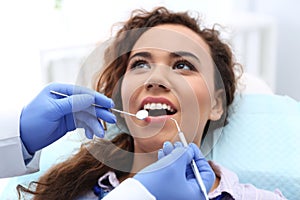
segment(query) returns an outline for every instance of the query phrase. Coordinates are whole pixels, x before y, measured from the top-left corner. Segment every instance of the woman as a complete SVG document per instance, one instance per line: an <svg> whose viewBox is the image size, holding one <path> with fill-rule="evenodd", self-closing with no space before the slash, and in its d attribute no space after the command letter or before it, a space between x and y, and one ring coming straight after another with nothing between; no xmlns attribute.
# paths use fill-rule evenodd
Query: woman
<svg viewBox="0 0 300 200"><path fill-rule="evenodd" d="M127 178L131 177L140 170L157 160L157 152L164 144L163 154L168 154L174 147L168 141L175 142L179 140L177 129L174 120L179 123L179 128L183 131L188 141L200 146L204 137L215 129L224 125L227 113L227 107L233 102L236 85L235 70L240 66L234 63L233 56L229 46L220 40L218 31L214 29L202 28L198 21L185 13L173 13L164 8L157 8L150 12L137 10L118 32L115 38L105 52L105 69L99 74L95 89L114 99L117 108L134 113L144 109L148 110L150 116L145 120L139 120L134 117L126 116L119 116L118 122L123 131L128 133L120 133L112 141L102 140L95 140L86 145L73 157L51 169L39 179L35 192L35 199L42 199L43 195L53 199L74 199L86 194L94 188L94 192L102 199L103 191L109 191ZM285 199L280 192L271 192L257 189L250 185L244 185L237 182L236 175L210 161L211 166L216 174L216 180L209 193L210 199L252 199L260 197L264 199ZM96 184L100 178L100 184Z"/></svg>

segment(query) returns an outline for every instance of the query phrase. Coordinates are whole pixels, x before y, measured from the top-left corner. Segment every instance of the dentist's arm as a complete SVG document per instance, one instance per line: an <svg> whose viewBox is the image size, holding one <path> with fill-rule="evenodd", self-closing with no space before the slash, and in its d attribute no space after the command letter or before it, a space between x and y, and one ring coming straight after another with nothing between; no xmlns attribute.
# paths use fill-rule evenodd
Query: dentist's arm
<svg viewBox="0 0 300 200"><path fill-rule="evenodd" d="M157 199L162 200L169 200L167 199L178 200L185 199L198 200L205 199L196 180L190 167L190 162L194 159L207 190L208 191L210 190L215 180L215 175L209 164L201 153L198 147L194 144L190 144L188 148L181 147L183 145L170 146L169 143L160 151L159 156L161 159L144 169L133 177L124 181L107 195L103 200L129 199L134 200L138 200L142 199L147 200L153 200Z"/></svg>
<svg viewBox="0 0 300 200"><path fill-rule="evenodd" d="M11 116L5 116L1 114L2 132L0 136L0 155L1 159L0 172L0 178L21 175L34 172L39 169L39 150L47 146L62 137L69 131L75 130L77 128L84 128L87 137L92 138L94 134L102 138L104 135L102 124L96 119L99 118L110 123L116 122L115 116L107 110L114 106L112 100L96 92L83 87L76 86L68 84L53 83L46 86L28 105L23 108L21 114L11 113ZM63 97L50 93L51 90L69 95L69 97ZM103 108L97 108L90 105L93 103L103 106Z"/></svg>

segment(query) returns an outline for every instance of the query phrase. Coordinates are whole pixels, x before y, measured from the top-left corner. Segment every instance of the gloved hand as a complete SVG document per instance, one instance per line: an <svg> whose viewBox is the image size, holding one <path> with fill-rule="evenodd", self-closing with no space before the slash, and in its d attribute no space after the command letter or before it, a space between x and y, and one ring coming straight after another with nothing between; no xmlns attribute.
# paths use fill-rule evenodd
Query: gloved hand
<svg viewBox="0 0 300 200"><path fill-rule="evenodd" d="M52 143L63 136L69 131L75 130L77 128L85 128L85 133L88 138L92 138L94 134L100 137L104 137L104 131L102 125L97 118L99 118L110 123L116 123L116 117L108 109L113 107L114 105L112 100L101 94L87 88L68 84L52 83L45 87L28 105L23 108L20 119L20 134L23 142L29 153L33 154L35 152ZM64 97L50 92L52 90L68 95L68 97ZM103 106L103 108L100 108L92 106L93 103Z"/></svg>
<svg viewBox="0 0 300 200"><path fill-rule="evenodd" d="M133 177L143 184L148 190L152 194L159 200L180 200L184 199L195 200L200 200L205 198L196 180L190 165L193 158L196 163L205 186L209 192L215 180L215 174L197 146L192 143L185 149L182 144L176 143L174 148L170 142L166 142L163 149L159 151L159 156L161 159L149 166L145 168Z"/></svg>

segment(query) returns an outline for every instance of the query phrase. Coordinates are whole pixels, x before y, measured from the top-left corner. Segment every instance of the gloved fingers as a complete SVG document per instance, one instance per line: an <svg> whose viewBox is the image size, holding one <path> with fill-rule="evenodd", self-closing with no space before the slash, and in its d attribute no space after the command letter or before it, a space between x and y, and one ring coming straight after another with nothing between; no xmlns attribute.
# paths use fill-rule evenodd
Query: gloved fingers
<svg viewBox="0 0 300 200"><path fill-rule="evenodd" d="M85 130L85 134L88 139L93 139L94 135L100 135L100 133L98 132L94 132L94 130L87 126L83 129ZM102 137L101 138L105 137L104 136L104 132L102 135L101 133Z"/></svg>
<svg viewBox="0 0 300 200"><path fill-rule="evenodd" d="M112 99L109 98L104 95L97 92L94 92L95 102L95 104L102 106L105 108L113 108L115 105Z"/></svg>
<svg viewBox="0 0 300 200"><path fill-rule="evenodd" d="M94 100L92 96L85 94L81 94L83 95L74 95L69 97L58 99L54 101L58 107L59 111L61 112L62 116L75 112L81 111L90 107Z"/></svg>
<svg viewBox="0 0 300 200"><path fill-rule="evenodd" d="M191 166L191 163L189 163L188 165L187 163L186 173L186 177L188 180L196 178L195 177L195 176Z"/></svg>
<svg viewBox="0 0 300 200"><path fill-rule="evenodd" d="M198 167L199 168L203 169L201 170L210 169L210 166L197 145L193 143L190 143L189 146L193 151L194 155L193 154L193 159L194 159Z"/></svg>
<svg viewBox="0 0 300 200"><path fill-rule="evenodd" d="M62 114L62 116L73 112L74 113L81 111L89 112L90 114L94 116L94 118L100 118L110 123L115 123L116 121L116 116L105 108L97 108L91 105L94 101L93 97L87 94L78 94L80 95L75 95L68 97L60 99L55 100L56 103L58 107Z"/></svg>
<svg viewBox="0 0 300 200"><path fill-rule="evenodd" d="M92 129L92 130L95 136L96 135L97 137L104 138L105 132L104 128L101 122L100 123L98 119L98 125L100 126L100 130L96 131L94 130L96 129Z"/></svg>
<svg viewBox="0 0 300 200"><path fill-rule="evenodd" d="M158 160L159 160L165 156L165 155L163 151L163 149L159 149L158 154Z"/></svg>
<svg viewBox="0 0 300 200"><path fill-rule="evenodd" d="M165 143L164 141L163 148L158 151L158 159L160 159L169 154L173 151L174 148L171 142L170 141L166 141Z"/></svg>
<svg viewBox="0 0 300 200"><path fill-rule="evenodd" d="M116 123L117 120L115 115L111 112L108 110L104 108L98 108L98 107L95 109L97 118L99 118L109 123Z"/></svg>
<svg viewBox="0 0 300 200"><path fill-rule="evenodd" d="M200 164L196 162L196 158L201 159L199 158L203 158L205 159L202 154L198 146L193 143L191 143L190 142L188 150L189 149L190 150L194 160L195 160L196 163L199 170L200 172L200 167L202 167L197 164ZM188 163L187 167L186 174L187 179L191 179L195 178L195 176L191 166L191 163Z"/></svg>
<svg viewBox="0 0 300 200"><path fill-rule="evenodd" d="M69 84L55 83L51 83L53 84L49 84L48 89L65 94L69 96L75 95L78 94L88 94L94 98L93 103L97 104L106 108L110 108L114 107L114 105L113 100L98 92L82 86L80 86Z"/></svg>
<svg viewBox="0 0 300 200"><path fill-rule="evenodd" d="M185 175L186 167L186 163L191 162L191 159L192 157L189 152L188 154L186 148L175 148L170 154L166 155L160 156L161 153L158 153L160 158L158 161L151 165L150 165L142 170L142 172L151 172L156 171L162 169L166 169L164 168L171 170L171 168L174 172L175 173L180 173L183 175L180 177L184 177ZM164 150L162 149L158 152L162 152ZM171 174L173 173L171 172L170 172Z"/></svg>
<svg viewBox="0 0 300 200"><path fill-rule="evenodd" d="M212 169L207 161L201 152L199 148L196 144L190 142L189 147L193 150L194 154L194 159L196 163L198 169L200 173L200 175L207 190L209 192L215 180L215 175ZM193 176L188 176L191 177Z"/></svg>
<svg viewBox="0 0 300 200"><path fill-rule="evenodd" d="M189 146L193 149L194 153L194 160L205 159L205 158L200 150L200 148L194 143L190 143Z"/></svg>
<svg viewBox="0 0 300 200"><path fill-rule="evenodd" d="M183 161L182 165L184 166L185 170L184 172L186 172L188 166L190 166L190 164L192 161L193 157L193 153L191 148L187 148L183 147L183 144L181 147L179 146L173 150L171 154L173 154L174 152L174 155L177 151L181 152L179 151L183 152L181 156L182 161L183 159L182 163Z"/></svg>
<svg viewBox="0 0 300 200"><path fill-rule="evenodd" d="M175 149L176 148L180 147L184 147L182 142L176 141L174 144Z"/></svg>
<svg viewBox="0 0 300 200"><path fill-rule="evenodd" d="M61 83L50 83L46 88L47 90L51 90L67 95L67 96L71 96L75 94L92 94L94 91L88 88L71 84ZM95 95L90 95L93 96Z"/></svg>
<svg viewBox="0 0 300 200"><path fill-rule="evenodd" d="M189 179L189 178L193 178L195 177L192 169L190 164L189 162L186 166L186 178ZM180 148L184 147L183 143L179 141L176 141L174 144L175 149L178 148ZM190 154L191 156L191 153Z"/></svg>
<svg viewBox="0 0 300 200"><path fill-rule="evenodd" d="M201 170L200 175L205 186L206 190L206 191L210 191L216 179L216 176L213 170L211 168L210 170L202 171Z"/></svg>
<svg viewBox="0 0 300 200"><path fill-rule="evenodd" d="M75 121L75 126L78 128L90 127L96 131L100 129L103 129L103 127L99 120L93 115L87 112L78 112L73 114ZM80 124L78 123L79 121L80 123Z"/></svg>
<svg viewBox="0 0 300 200"><path fill-rule="evenodd" d="M94 116L94 118L99 118L109 123L116 123L116 116L111 112L105 108L101 108L93 106L91 106L87 108L83 111L87 113L88 113L92 116Z"/></svg>
<svg viewBox="0 0 300 200"><path fill-rule="evenodd" d="M88 127L93 130L95 130L91 132L95 132L97 136L99 135L100 137L104 135L104 132L102 124L99 122L98 118L96 118L94 114L90 114L89 112L83 111L79 111L81 112L69 113L71 114L66 114L64 120L65 118L65 127L66 131L72 131L76 129L77 128L84 128ZM61 116L57 118L61 118L63 116Z"/></svg>
<svg viewBox="0 0 300 200"><path fill-rule="evenodd" d="M195 177L195 176L191 166L191 163L189 163L187 164L186 173L186 177L188 180L196 178ZM195 156L195 153L193 147L191 148L189 145L189 150L190 148L193 152L192 153L193 156ZM182 145L183 147L183 145L180 141L180 145ZM194 160L194 157L193 158Z"/></svg>
<svg viewBox="0 0 300 200"><path fill-rule="evenodd" d="M158 159L160 159L169 154L176 148L183 147L183 144L182 143L178 141L174 143L174 145L172 145L172 143L170 141L166 141L165 143L164 141L163 148L158 151Z"/></svg>
<svg viewBox="0 0 300 200"><path fill-rule="evenodd" d="M54 90L54 91L62 93L68 95L72 95L73 93L73 88L76 86L74 85L62 83L50 83L49 85L45 87L45 90Z"/></svg>
<svg viewBox="0 0 300 200"><path fill-rule="evenodd" d="M190 148L186 148L182 146L178 145L178 147L174 148L173 146L173 150L170 153L166 155L164 150L165 157L171 156L172 157L176 157L180 158L177 160L182 160L177 162L181 162L183 166L189 165L191 163L194 154L192 149ZM167 145L168 146L169 146L168 142Z"/></svg>
<svg viewBox="0 0 300 200"><path fill-rule="evenodd" d="M87 127L85 129L84 127L85 133L86 138L91 139L93 139L93 135L94 135L92 131Z"/></svg>
<svg viewBox="0 0 300 200"><path fill-rule="evenodd" d="M168 155L169 154L174 150L174 146L173 145L170 141L166 141L165 143L164 141L163 148L164 155Z"/></svg>
<svg viewBox="0 0 300 200"><path fill-rule="evenodd" d="M93 128L90 126L84 121L80 121L79 123L78 121L79 126L85 130L85 134L88 139L93 139L93 136L96 135L98 137L103 138L104 136L104 131L101 124L98 126L102 128L96 128L98 129Z"/></svg>
<svg viewBox="0 0 300 200"><path fill-rule="evenodd" d="M89 113L92 114L98 118L99 118L109 123L116 123L116 116L111 112L105 108L101 108L93 106L91 106L93 100L91 96L84 94L80 94L82 95L74 95L69 98L70 100L73 105L73 109L72 107L73 112L83 111L84 110ZM71 101L72 100L73 98L73 101Z"/></svg>
<svg viewBox="0 0 300 200"><path fill-rule="evenodd" d="M178 141L174 143L174 146L170 141L166 141L165 143L164 141L163 147L163 151L164 155L168 155L169 154L176 148L183 147L183 144L182 143Z"/></svg>
<svg viewBox="0 0 300 200"><path fill-rule="evenodd" d="M104 136L104 129L101 123L97 118L90 114L86 112L80 112L74 114L75 122L75 126L78 128L84 128L86 133L86 135L90 140L93 136L93 134L97 135L99 137L103 138Z"/></svg>

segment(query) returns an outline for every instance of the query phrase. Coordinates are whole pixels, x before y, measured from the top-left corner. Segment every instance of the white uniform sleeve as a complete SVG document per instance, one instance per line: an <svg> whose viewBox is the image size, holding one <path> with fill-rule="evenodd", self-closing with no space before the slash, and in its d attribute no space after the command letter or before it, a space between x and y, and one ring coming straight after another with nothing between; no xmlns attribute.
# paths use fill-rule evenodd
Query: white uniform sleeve
<svg viewBox="0 0 300 200"><path fill-rule="evenodd" d="M21 150L23 149L25 150L21 141L19 131L19 125L20 111L12 111L2 112L1 110L0 117L0 128L1 132L0 137L0 156L1 160L0 169L0 178L3 178L15 176L22 175L35 172L39 170L39 166L40 152L36 152L33 158L29 159L27 152Z"/></svg>
<svg viewBox="0 0 300 200"><path fill-rule="evenodd" d="M140 182L132 178L128 178L115 188L102 199L105 200L120 200L118 199L127 200L154 200L156 199Z"/></svg>

